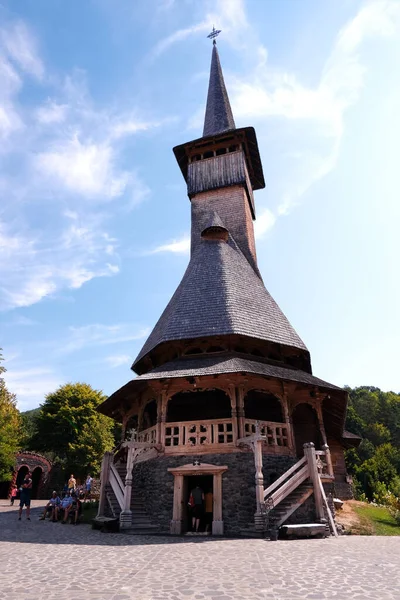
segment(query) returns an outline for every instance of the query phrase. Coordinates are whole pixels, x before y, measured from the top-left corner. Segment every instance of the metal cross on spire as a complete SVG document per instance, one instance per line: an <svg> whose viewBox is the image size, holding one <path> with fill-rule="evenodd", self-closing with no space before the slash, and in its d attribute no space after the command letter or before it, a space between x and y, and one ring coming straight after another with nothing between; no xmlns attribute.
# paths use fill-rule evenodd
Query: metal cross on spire
<svg viewBox="0 0 400 600"><path fill-rule="evenodd" d="M221 32L221 30L216 30L214 26L213 25L213 29L211 33L207 36L208 38L213 40L213 44L216 44L216 40L215 39Z"/></svg>

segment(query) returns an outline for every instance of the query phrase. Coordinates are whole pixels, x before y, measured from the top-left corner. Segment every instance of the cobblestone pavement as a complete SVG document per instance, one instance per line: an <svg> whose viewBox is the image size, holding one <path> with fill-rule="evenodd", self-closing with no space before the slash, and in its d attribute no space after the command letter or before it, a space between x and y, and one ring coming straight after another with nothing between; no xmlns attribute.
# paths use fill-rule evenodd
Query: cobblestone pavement
<svg viewBox="0 0 400 600"><path fill-rule="evenodd" d="M262 540L151 537L101 533L93 530L87 525L71 526L38 521L42 501L35 502L31 522L27 521L24 513L22 521L17 521L17 507L11 508L0 500L0 599L15 600L64 600L77 599L104 600L287 600L295 599L392 600L400 598L400 537L344 537L337 539L271 542Z"/></svg>

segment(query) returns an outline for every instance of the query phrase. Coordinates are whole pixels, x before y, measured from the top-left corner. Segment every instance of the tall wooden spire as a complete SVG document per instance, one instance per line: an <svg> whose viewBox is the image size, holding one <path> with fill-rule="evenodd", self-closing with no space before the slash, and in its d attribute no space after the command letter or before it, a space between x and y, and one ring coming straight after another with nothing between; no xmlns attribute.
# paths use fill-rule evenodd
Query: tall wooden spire
<svg viewBox="0 0 400 600"><path fill-rule="evenodd" d="M208 93L203 133L203 137L219 134L223 132L235 129L235 124L225 84L216 44L213 44L211 66Z"/></svg>

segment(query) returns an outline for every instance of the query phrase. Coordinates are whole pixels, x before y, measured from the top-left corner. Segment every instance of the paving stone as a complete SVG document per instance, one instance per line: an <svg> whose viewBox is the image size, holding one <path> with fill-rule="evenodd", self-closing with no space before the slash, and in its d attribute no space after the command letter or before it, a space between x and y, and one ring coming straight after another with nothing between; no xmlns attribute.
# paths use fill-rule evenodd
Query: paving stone
<svg viewBox="0 0 400 600"><path fill-rule="evenodd" d="M194 539L151 536L126 536L119 534L104 534L85 525L76 527L37 521L43 502L34 502L31 522L17 520L17 507L12 508L0 499L0 599L15 600L69 600L76 597L95 600L316 600L320 598L326 600L397 600L400 596L400 537L368 537L346 536L336 539L282 541L272 542L256 539Z"/></svg>

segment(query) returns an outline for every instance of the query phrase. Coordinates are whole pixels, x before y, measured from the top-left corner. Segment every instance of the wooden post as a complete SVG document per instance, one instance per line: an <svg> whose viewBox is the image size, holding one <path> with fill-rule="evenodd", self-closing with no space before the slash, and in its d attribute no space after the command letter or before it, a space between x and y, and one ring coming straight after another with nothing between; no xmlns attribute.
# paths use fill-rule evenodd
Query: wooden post
<svg viewBox="0 0 400 600"><path fill-rule="evenodd" d="M323 417L321 401L319 401L316 407L321 436L323 441L322 448L325 452L328 474L333 477L334 475L332 460L330 450L327 442L327 438L324 424Z"/></svg>
<svg viewBox="0 0 400 600"><path fill-rule="evenodd" d="M113 460L113 452L105 452L102 461L101 468L100 483L101 481L100 490L100 496L97 517L103 517L105 512L106 498L106 486L109 480L109 475L110 465Z"/></svg>
<svg viewBox="0 0 400 600"><path fill-rule="evenodd" d="M229 388L229 394L231 405L231 411L233 439L233 443L236 444L238 437L238 429L237 414L237 410L236 391L234 386L230 383Z"/></svg>
<svg viewBox="0 0 400 600"><path fill-rule="evenodd" d="M162 404L162 396L157 397L157 420L156 439L156 443L159 444L161 443L161 424Z"/></svg>
<svg viewBox="0 0 400 600"><path fill-rule="evenodd" d="M287 430L288 443L290 450L295 453L295 445L294 441L293 432L292 421L289 412L289 408L287 395L287 391L285 383L282 383L283 392L281 396L284 415L284 419L286 424Z"/></svg>
<svg viewBox="0 0 400 600"><path fill-rule="evenodd" d="M222 473L215 473L213 477L213 510L212 535L223 535L224 531L222 516Z"/></svg>
<svg viewBox="0 0 400 600"><path fill-rule="evenodd" d="M124 496L124 505L123 509L120 514L120 529L126 529L132 527L132 512L130 506L131 506L132 484L132 474L134 455L135 449L129 446L128 445L127 463L127 467L125 483Z"/></svg>
<svg viewBox="0 0 400 600"><path fill-rule="evenodd" d="M332 477L334 477L334 475L332 459L330 451L328 444L323 444L322 449L325 453L326 462L327 466L328 474Z"/></svg>
<svg viewBox="0 0 400 600"><path fill-rule="evenodd" d="M183 497L183 475L178 474L174 476L174 487L173 510L173 517L170 523L170 533L174 535L180 535L182 532L182 511L184 498Z"/></svg>
<svg viewBox="0 0 400 600"><path fill-rule="evenodd" d="M309 473L313 486L316 510L317 519L320 521L325 519L324 514L323 505L323 501L321 493L320 484L320 479L318 471L315 450L314 444L312 442L304 444L303 446L309 469Z"/></svg>
<svg viewBox="0 0 400 600"><path fill-rule="evenodd" d="M161 407L160 430L160 442L163 448L165 445L165 432L167 412L168 397L166 388L162 392Z"/></svg>
<svg viewBox="0 0 400 600"><path fill-rule="evenodd" d="M236 388L237 396L237 407L238 429L238 434L239 438L243 438L245 435L244 420L245 422L244 405L244 389L242 385L241 385Z"/></svg>

